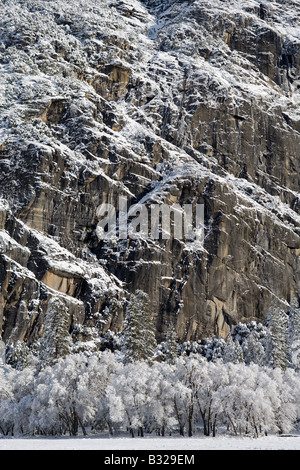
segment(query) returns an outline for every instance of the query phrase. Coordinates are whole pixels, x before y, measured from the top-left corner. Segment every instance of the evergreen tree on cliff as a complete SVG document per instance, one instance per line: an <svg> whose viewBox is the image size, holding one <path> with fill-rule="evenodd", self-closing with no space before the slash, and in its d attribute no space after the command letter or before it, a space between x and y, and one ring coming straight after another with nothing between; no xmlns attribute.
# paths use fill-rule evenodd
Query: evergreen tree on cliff
<svg viewBox="0 0 300 470"><path fill-rule="evenodd" d="M288 327L288 334L289 356L289 366L293 368L298 372L300 369L300 310L298 300L294 298L291 303L291 307L289 312Z"/></svg>
<svg viewBox="0 0 300 470"><path fill-rule="evenodd" d="M267 317L266 321L268 328L268 333L266 341L266 362L268 366L275 368L279 368L285 370L288 364L288 317L286 313L281 309L277 307L273 307Z"/></svg>
<svg viewBox="0 0 300 470"><path fill-rule="evenodd" d="M150 362L153 357L157 345L155 337L155 329L150 308L149 298L147 294L140 290L137 290L130 298L126 310L122 343L122 349L124 356L124 362L125 364L141 360L146 360Z"/></svg>
<svg viewBox="0 0 300 470"><path fill-rule="evenodd" d="M45 317L44 336L41 342L40 353L40 357L42 365L52 365L60 358L65 356L70 353L72 341L69 332L69 313L67 307L61 299L57 298L54 298L49 301L49 306L46 312Z"/></svg>
<svg viewBox="0 0 300 470"><path fill-rule="evenodd" d="M174 364L177 358L178 354L178 339L176 331L173 323L172 324L172 321L168 327L166 334L166 341L165 339L167 351L166 352L166 362L170 364Z"/></svg>

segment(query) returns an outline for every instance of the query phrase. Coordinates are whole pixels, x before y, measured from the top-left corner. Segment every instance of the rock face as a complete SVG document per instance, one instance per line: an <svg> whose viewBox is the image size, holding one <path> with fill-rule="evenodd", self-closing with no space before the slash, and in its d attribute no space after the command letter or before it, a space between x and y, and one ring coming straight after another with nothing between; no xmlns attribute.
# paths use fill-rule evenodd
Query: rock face
<svg viewBox="0 0 300 470"><path fill-rule="evenodd" d="M280 304L287 309L292 298L300 293L300 111L300 7L296 1L167 1L108 0L85 2L78 0L69 5L59 0L47 3L37 0L26 1L2 1L0 45L0 121L0 325L3 340L8 344L20 341L33 346L41 339L49 300L58 296L69 310L69 330L76 348L99 347L99 338L109 331L122 331L126 300L131 292L141 289L149 293L159 341L163 339L168 325L172 320L181 340L198 339L212 335L226 336L235 323L252 320L262 320L272 304ZM97 208L105 202L117 206L119 196L127 197L130 205L135 203L194 204L205 202L205 238L201 245L183 239L155 240L148 238L102 241L97 236Z"/></svg>

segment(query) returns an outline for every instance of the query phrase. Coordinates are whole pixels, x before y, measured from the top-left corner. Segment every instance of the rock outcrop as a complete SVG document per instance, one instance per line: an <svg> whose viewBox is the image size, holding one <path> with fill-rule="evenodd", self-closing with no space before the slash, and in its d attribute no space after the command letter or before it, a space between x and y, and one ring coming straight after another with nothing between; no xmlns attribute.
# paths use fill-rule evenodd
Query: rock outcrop
<svg viewBox="0 0 300 470"><path fill-rule="evenodd" d="M109 0L86 2L44 2L37 0L25 2L2 1L0 40L0 120L0 324L3 340L8 344L20 341L33 347L43 335L44 318L50 298L58 295L69 309L70 323L69 328L76 347L98 347L101 334L122 331L126 300L131 292L141 289L149 293L159 341L163 339L168 325L172 320L181 340L198 339L212 335L226 336L235 323L252 320L262 321L273 303L288 309L290 301L300 293L300 112L300 7L295 1L165 1ZM141 202L150 208L151 203L196 204L202 201L205 207L205 236L202 244L176 239L165 240L139 239L100 241L97 235L97 208L103 203L117 204L120 195L127 197L129 204Z"/></svg>

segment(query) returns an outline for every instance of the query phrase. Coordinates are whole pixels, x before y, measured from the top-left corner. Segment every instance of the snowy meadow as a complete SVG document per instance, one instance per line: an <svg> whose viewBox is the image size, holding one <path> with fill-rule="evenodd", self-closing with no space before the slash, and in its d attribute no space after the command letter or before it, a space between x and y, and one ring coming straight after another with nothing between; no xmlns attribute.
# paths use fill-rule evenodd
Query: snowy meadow
<svg viewBox="0 0 300 470"><path fill-rule="evenodd" d="M300 450L300 436L270 436L257 438L233 437L228 436L215 438L199 436L190 438L168 437L163 438L149 437L132 439L130 438L110 438L96 436L98 437L81 438L83 437L73 438L68 437L52 438L22 438L0 439L0 450L77 450L100 451L104 458L111 457L111 455L117 456L128 455L128 451L135 451L130 454L135 456L143 452L143 460L145 457L145 451L149 451L148 454L151 455L177 456L194 455L197 464L197 457L201 457L201 450L209 451L240 450L248 451L267 450Z"/></svg>

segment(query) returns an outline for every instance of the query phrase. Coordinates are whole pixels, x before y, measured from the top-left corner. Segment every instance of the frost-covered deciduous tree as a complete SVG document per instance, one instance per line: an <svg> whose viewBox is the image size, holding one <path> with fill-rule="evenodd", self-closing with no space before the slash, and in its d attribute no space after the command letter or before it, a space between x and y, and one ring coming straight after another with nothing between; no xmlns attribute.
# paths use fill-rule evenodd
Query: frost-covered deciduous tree
<svg viewBox="0 0 300 470"><path fill-rule="evenodd" d="M79 428L86 434L86 427L91 425L94 421L98 411L99 400L103 399L108 383L109 370L110 366L107 362L101 365L101 359L97 362L96 357L88 358L81 354L74 354L58 360L52 367L48 366L40 372L37 378L31 416L32 430L37 429L41 432L59 434L67 432L71 435L77 435Z"/></svg>
<svg viewBox="0 0 300 470"><path fill-rule="evenodd" d="M149 402L148 397L148 382L151 375L151 367L144 361L138 361L126 365L117 372L113 380L109 398L111 413L111 420L118 423L120 416L133 438L137 434L143 438L147 412L147 407Z"/></svg>
<svg viewBox="0 0 300 470"><path fill-rule="evenodd" d="M16 372L13 387L13 392L15 404L15 412L14 423L16 432L23 434L28 434L31 432L30 425L31 408L33 397L35 393L36 367L28 366L21 370Z"/></svg>
<svg viewBox="0 0 300 470"><path fill-rule="evenodd" d="M15 425L14 418L15 414L16 404L14 397L14 390L13 386L15 382L16 372L15 370L8 366L0 367L0 433L6 436L10 434L13 434Z"/></svg>
<svg viewBox="0 0 300 470"><path fill-rule="evenodd" d="M147 408L147 427L150 432L154 431L158 435L164 436L168 433L171 433L174 426L176 425L177 421L175 417L174 404L174 394L173 392L175 380L174 365L159 362L152 365L147 387L148 388L149 400Z"/></svg>
<svg viewBox="0 0 300 470"><path fill-rule="evenodd" d="M202 364L199 373L199 381L201 385L197 393L197 402L204 429L204 435L208 436L211 435L216 436L218 422L222 420L223 410L223 402L224 398L223 393L223 389L227 382L226 365L219 361L215 363L211 362Z"/></svg>
<svg viewBox="0 0 300 470"><path fill-rule="evenodd" d="M290 432L293 428L296 420L299 415L299 375L295 373L292 369L287 369L283 371L279 368L272 369L272 368L266 370L272 382L273 388L273 397L277 395L278 401L274 405L275 420L276 426L276 430L280 433Z"/></svg>
<svg viewBox="0 0 300 470"><path fill-rule="evenodd" d="M270 378L264 369L255 364L246 367L239 364L228 364L226 372L228 375L228 383L224 388L223 393L225 398L223 402L225 419L230 430L236 435L245 435L249 434L255 437L268 432L277 430L276 421L276 411L280 403L279 396L274 383Z"/></svg>
<svg viewBox="0 0 300 470"><path fill-rule="evenodd" d="M110 417L109 397L109 392L113 378L117 372L121 368L121 364L117 361L117 357L108 350L103 352L100 357L93 355L88 359L88 381L83 387L83 383L79 386L84 394L86 388L92 401L95 403L96 409L96 413L92 427L98 430L104 430L108 428L110 433L113 434L113 424Z"/></svg>
<svg viewBox="0 0 300 470"><path fill-rule="evenodd" d="M125 318L122 342L122 349L124 356L124 363L127 364L135 361L146 360L151 361L154 355L156 346L155 331L149 299L148 295L141 290L137 290L130 298L127 306Z"/></svg>
<svg viewBox="0 0 300 470"><path fill-rule="evenodd" d="M203 427L203 431L206 436L211 435L216 436L218 421L222 415L222 388L226 382L226 366L221 361L215 362L206 360L198 355L193 355L188 357L178 359L176 363L175 380L174 391L175 389L175 409L181 435L186 428L190 437L193 434L196 424L202 423Z"/></svg>
<svg viewBox="0 0 300 470"><path fill-rule="evenodd" d="M188 428L188 434L190 437L193 433L193 429L195 416L195 376L197 373L197 363L190 357L181 357L176 361L175 368L175 382L173 387L174 397L173 399L174 403L175 414L178 422L180 435L183 435L186 427Z"/></svg>

